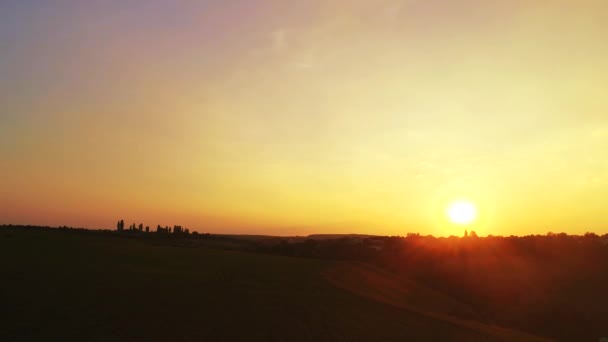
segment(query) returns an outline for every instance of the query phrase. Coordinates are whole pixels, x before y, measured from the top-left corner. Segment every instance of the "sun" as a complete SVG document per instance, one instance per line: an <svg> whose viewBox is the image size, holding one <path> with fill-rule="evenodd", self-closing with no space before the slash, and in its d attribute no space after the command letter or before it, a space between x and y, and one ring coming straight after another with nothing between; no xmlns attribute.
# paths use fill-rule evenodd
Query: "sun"
<svg viewBox="0 0 608 342"><path fill-rule="evenodd" d="M446 212L447 217L452 223L460 225L468 225L474 222L477 217L477 209L475 205L471 202L466 200L459 200L453 202L448 205Z"/></svg>

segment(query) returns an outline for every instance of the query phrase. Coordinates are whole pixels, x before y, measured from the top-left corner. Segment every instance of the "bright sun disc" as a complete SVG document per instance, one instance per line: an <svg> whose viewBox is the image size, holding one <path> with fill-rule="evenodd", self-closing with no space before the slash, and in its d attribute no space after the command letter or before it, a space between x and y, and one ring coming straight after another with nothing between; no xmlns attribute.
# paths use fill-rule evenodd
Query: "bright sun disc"
<svg viewBox="0 0 608 342"><path fill-rule="evenodd" d="M449 219L452 223L460 225L466 225L472 223L476 219L477 215L477 210L474 204L468 201L456 201L449 205L446 212Z"/></svg>

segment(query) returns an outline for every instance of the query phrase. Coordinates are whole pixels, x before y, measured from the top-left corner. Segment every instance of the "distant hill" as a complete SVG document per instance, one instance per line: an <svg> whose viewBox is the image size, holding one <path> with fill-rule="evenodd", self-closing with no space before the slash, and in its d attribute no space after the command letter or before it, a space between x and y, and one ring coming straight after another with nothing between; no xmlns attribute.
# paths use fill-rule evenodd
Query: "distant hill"
<svg viewBox="0 0 608 342"><path fill-rule="evenodd" d="M366 238L375 236L376 235L356 234L311 234L313 235L308 235L307 238L317 240L329 240L333 239L350 238Z"/></svg>

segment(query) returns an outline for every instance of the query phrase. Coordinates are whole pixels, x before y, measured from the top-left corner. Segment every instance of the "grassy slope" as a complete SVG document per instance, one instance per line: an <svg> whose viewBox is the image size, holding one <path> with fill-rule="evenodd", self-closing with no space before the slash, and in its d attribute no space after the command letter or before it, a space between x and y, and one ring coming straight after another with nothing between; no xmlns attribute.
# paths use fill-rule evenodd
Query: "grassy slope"
<svg viewBox="0 0 608 342"><path fill-rule="evenodd" d="M144 340L323 341L463 340L493 340L497 337L481 330L425 315L350 293L331 285L321 275L336 264L325 261L281 257L198 248L185 248L156 245L151 241L78 235L57 231L0 231L0 317L0 340Z"/></svg>
<svg viewBox="0 0 608 342"><path fill-rule="evenodd" d="M544 338L496 326L486 322L484 318L473 310L467 305L436 291L420 285L408 279L394 275L377 268L364 264L348 262L337 262L324 271L324 276L335 286L367 298L412 311L430 317L474 330L502 340L525 341L547 341Z"/></svg>

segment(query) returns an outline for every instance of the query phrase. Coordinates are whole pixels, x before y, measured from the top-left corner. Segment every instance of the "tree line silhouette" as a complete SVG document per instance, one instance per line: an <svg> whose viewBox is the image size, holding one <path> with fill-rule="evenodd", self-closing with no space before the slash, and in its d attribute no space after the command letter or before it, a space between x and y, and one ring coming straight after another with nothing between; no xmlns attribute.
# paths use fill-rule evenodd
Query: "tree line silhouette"
<svg viewBox="0 0 608 342"><path fill-rule="evenodd" d="M154 233L161 234L189 235L190 235L190 229L186 228L181 227L183 226L175 225L172 227L167 226L163 228L161 225L157 225L156 230ZM118 232L129 232L150 233L150 227L145 225L145 229L143 223L136 225L135 223L131 224L127 230L125 230L125 225L124 220L117 221L116 230Z"/></svg>

